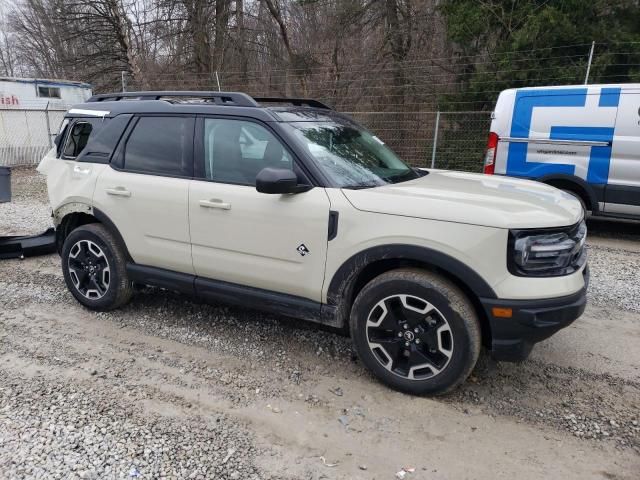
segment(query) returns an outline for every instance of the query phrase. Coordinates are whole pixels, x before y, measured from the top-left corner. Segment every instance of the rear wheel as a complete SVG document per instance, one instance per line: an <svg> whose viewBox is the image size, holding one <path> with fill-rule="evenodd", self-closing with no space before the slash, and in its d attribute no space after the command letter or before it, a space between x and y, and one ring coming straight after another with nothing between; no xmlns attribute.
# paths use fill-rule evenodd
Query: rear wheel
<svg viewBox="0 0 640 480"><path fill-rule="evenodd" d="M472 304L460 289L444 278L431 272L408 269L390 271L374 279L362 289L353 305L350 322L351 334L358 355L365 365L384 383L398 390L414 394L441 394L451 390L465 380L475 366L480 350L481 337L478 319Z"/></svg>
<svg viewBox="0 0 640 480"><path fill-rule="evenodd" d="M132 295L132 285L128 278L126 270L126 260L115 238L103 225L95 223L84 225L73 230L65 239L61 253L63 273L67 287L77 300L86 307L95 310L110 310L120 307L129 301Z"/></svg>

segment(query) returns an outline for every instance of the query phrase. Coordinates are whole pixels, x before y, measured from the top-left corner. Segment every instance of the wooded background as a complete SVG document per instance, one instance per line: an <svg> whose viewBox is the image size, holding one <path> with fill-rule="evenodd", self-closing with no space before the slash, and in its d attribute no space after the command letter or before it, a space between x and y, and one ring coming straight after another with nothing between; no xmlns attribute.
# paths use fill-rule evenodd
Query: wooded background
<svg viewBox="0 0 640 480"><path fill-rule="evenodd" d="M96 92L143 89L182 89L237 90L252 94L315 97L343 111L353 112L375 130L389 132L387 139L407 157L425 159L428 138L434 135L435 112L490 111L500 90L511 87L584 83L592 42L596 42L589 82L607 83L640 81L640 0L0 0L0 75L72 79L92 83ZM480 144L485 140L489 116L444 114L442 120L447 127L441 140L461 134L482 132Z"/></svg>

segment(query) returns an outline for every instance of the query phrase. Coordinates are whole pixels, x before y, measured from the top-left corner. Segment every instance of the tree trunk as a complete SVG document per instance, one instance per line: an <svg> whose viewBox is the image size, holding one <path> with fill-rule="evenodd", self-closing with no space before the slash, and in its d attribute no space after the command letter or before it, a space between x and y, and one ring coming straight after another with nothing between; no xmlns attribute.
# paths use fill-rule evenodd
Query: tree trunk
<svg viewBox="0 0 640 480"><path fill-rule="evenodd" d="M390 47L390 51L393 62L394 93L398 102L404 104L404 98L405 94L404 89L405 82L404 73L402 62L405 58L406 54L403 35L400 25L399 16L398 0L385 0L386 6L386 37Z"/></svg>
<svg viewBox="0 0 640 480"><path fill-rule="evenodd" d="M248 82L248 61L246 45L246 37L244 11L244 0L236 0L236 15L238 51L240 59L240 63L241 81L246 85Z"/></svg>
<svg viewBox="0 0 640 480"><path fill-rule="evenodd" d="M213 71L219 71L223 64L224 57L225 37L227 32L229 17L230 0L216 0L215 15L215 34L213 56Z"/></svg>
<svg viewBox="0 0 640 480"><path fill-rule="evenodd" d="M121 48L135 83L139 84L143 83L143 80L137 55L132 44L133 30L131 22L124 10L122 3L118 0L105 0L105 5L112 22L116 39Z"/></svg>
<svg viewBox="0 0 640 480"><path fill-rule="evenodd" d="M299 74L295 68L297 63L295 53L292 48L286 24L285 23L280 9L277 0L263 0L267 7L271 15L278 25L281 37L289 59L289 68L293 69L293 73L299 80L302 91L302 96L307 96L307 91L308 91L304 75Z"/></svg>
<svg viewBox="0 0 640 480"><path fill-rule="evenodd" d="M198 74L198 81L205 81L211 72L210 65L210 54L209 41L207 29L207 0L187 0L185 3L187 18L188 28L192 44L193 58L196 74Z"/></svg>

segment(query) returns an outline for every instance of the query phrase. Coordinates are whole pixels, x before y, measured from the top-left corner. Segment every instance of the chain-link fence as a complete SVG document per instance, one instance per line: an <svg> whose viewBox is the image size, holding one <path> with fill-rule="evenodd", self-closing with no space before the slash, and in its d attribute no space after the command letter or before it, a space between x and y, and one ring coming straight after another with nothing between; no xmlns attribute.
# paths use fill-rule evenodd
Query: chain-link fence
<svg viewBox="0 0 640 480"><path fill-rule="evenodd" d="M400 112L350 112L349 115L366 126L393 149L404 161L413 166L481 172L482 168L483 155L491 119L490 112L483 111L453 112L444 112L433 111L412 113Z"/></svg>
<svg viewBox="0 0 640 480"><path fill-rule="evenodd" d="M56 105L55 109L39 109L5 108L0 109L0 166L32 165L37 164L52 146L55 136L62 121L66 107Z"/></svg>
<svg viewBox="0 0 640 480"><path fill-rule="evenodd" d="M473 111L469 112L401 112L349 112L350 116L366 126L393 149L404 161L413 166L472 171L481 171L483 154L490 123L490 113ZM63 118L65 110L60 107L43 110L10 108L0 109L0 166L36 165L53 145L53 141Z"/></svg>

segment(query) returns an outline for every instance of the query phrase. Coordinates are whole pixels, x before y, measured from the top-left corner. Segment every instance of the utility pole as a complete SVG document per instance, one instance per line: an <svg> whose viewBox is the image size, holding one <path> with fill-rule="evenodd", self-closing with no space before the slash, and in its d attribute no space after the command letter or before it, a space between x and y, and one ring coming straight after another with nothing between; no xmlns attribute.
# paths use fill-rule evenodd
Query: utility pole
<svg viewBox="0 0 640 480"><path fill-rule="evenodd" d="M431 168L435 168L436 154L438 138L438 135L440 119L440 110L438 110L436 116L434 132L434 137L433 142L431 162Z"/></svg>
<svg viewBox="0 0 640 480"><path fill-rule="evenodd" d="M584 84L587 85L588 83L590 72L595 46L595 41L592 41L588 62L586 74Z"/></svg>

